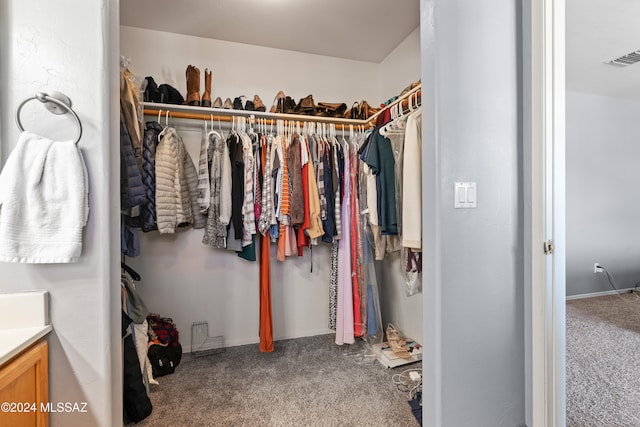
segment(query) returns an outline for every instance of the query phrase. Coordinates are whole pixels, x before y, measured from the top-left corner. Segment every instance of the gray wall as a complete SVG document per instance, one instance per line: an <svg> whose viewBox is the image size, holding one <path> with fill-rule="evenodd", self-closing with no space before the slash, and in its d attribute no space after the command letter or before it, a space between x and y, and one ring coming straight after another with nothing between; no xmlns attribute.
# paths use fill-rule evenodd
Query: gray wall
<svg viewBox="0 0 640 427"><path fill-rule="evenodd" d="M428 425L456 426L521 426L525 419L523 267L521 185L519 159L521 155L519 70L520 44L520 10L514 1L479 2L472 0L422 0L422 21L423 82L436 92L424 101L435 103L425 120L424 151L425 242L432 241L434 247L426 249L424 323L426 345L433 343L436 349L427 349L425 378L435 386L425 395L431 400L424 412ZM475 181L477 185L477 209L453 209L453 185L455 181ZM433 34L428 34L432 18Z"/></svg>
<svg viewBox="0 0 640 427"><path fill-rule="evenodd" d="M54 402L87 402L87 413L50 413L50 426L118 426L122 419L122 357L119 322L120 291L118 270L119 226L119 162L117 98L111 99L110 93L118 94L117 2L108 1L60 0L53 2L34 0L10 0L0 2L0 49L2 53L0 73L1 139L2 165L13 149L19 134L14 118L15 110L21 101L39 91L58 90L68 95L83 124L83 136L80 143L90 179L89 218L84 234L83 252L79 262L72 264L18 264L0 263L0 293L37 289L49 290L52 331L48 336L49 348L49 401ZM71 138L76 134L73 118L49 114L36 100L24 106L21 116L24 128L51 138Z"/></svg>
<svg viewBox="0 0 640 427"><path fill-rule="evenodd" d="M566 186L567 295L571 296L612 290L604 274L593 274L593 263L598 262L612 274L619 288L628 288L640 281L640 235L637 230L640 219L640 192L636 185L640 180L640 141L637 132L640 115L640 102L567 91L566 104Z"/></svg>

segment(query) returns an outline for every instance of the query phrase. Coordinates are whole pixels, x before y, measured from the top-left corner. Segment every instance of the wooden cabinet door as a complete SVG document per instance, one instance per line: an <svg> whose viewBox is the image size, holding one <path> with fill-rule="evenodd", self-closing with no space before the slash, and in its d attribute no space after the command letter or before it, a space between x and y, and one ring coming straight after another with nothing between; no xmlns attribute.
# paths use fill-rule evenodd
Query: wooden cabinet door
<svg viewBox="0 0 640 427"><path fill-rule="evenodd" d="M14 358L0 369L0 405L4 405L0 411L0 427L46 427L48 423L48 413L40 411L42 402L44 407L48 400L48 349L46 341L40 341Z"/></svg>

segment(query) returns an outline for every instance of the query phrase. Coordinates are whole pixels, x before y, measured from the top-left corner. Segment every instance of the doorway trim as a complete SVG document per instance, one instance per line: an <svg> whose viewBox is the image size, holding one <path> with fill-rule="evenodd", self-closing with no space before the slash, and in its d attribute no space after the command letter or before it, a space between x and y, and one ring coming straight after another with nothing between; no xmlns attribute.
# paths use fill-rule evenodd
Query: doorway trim
<svg viewBox="0 0 640 427"><path fill-rule="evenodd" d="M566 292L565 265L565 11L565 0L533 0L524 7L530 7L530 20L524 19L525 86L524 95L524 147L525 255L525 292L526 418L527 426L564 427L566 423L565 370L565 296ZM545 242L552 242L552 252L545 253ZM529 33L531 38L527 41L527 25L531 25Z"/></svg>

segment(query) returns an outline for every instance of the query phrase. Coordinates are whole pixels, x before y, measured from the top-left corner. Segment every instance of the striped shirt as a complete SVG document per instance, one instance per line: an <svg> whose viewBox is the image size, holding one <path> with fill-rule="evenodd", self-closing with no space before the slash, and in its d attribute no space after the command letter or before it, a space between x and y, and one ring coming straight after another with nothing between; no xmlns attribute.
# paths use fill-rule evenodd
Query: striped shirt
<svg viewBox="0 0 640 427"><path fill-rule="evenodd" d="M256 233L255 223L254 202L254 179L253 175L254 171L254 160L251 139L247 134L243 133L241 137L243 149L244 170L245 174L244 199L242 207L243 222L242 239L242 247L252 244L252 235Z"/></svg>
<svg viewBox="0 0 640 427"><path fill-rule="evenodd" d="M266 164L263 166L264 170L262 192L262 208L258 227L260 232L263 236L266 235L269 230L271 223L271 217L273 212L272 193L272 188L273 180L271 175L272 173L271 152L273 143L272 138L270 138L266 148Z"/></svg>
<svg viewBox="0 0 640 427"><path fill-rule="evenodd" d="M289 225L290 221L290 211L291 207L290 202L290 190L289 173L287 163L287 152L288 142L285 138L283 142L282 152L283 156L283 161L281 165L282 169L282 180L280 198L281 202L280 207L280 214L278 219L282 225Z"/></svg>

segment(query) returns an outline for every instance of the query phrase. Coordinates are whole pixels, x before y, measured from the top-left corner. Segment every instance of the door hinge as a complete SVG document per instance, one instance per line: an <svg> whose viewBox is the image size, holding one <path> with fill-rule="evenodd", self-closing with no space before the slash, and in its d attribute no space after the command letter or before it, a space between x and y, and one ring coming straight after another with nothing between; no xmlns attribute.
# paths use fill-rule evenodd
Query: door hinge
<svg viewBox="0 0 640 427"><path fill-rule="evenodd" d="M554 250L553 240L549 240L544 242L544 251L546 255L552 254Z"/></svg>

